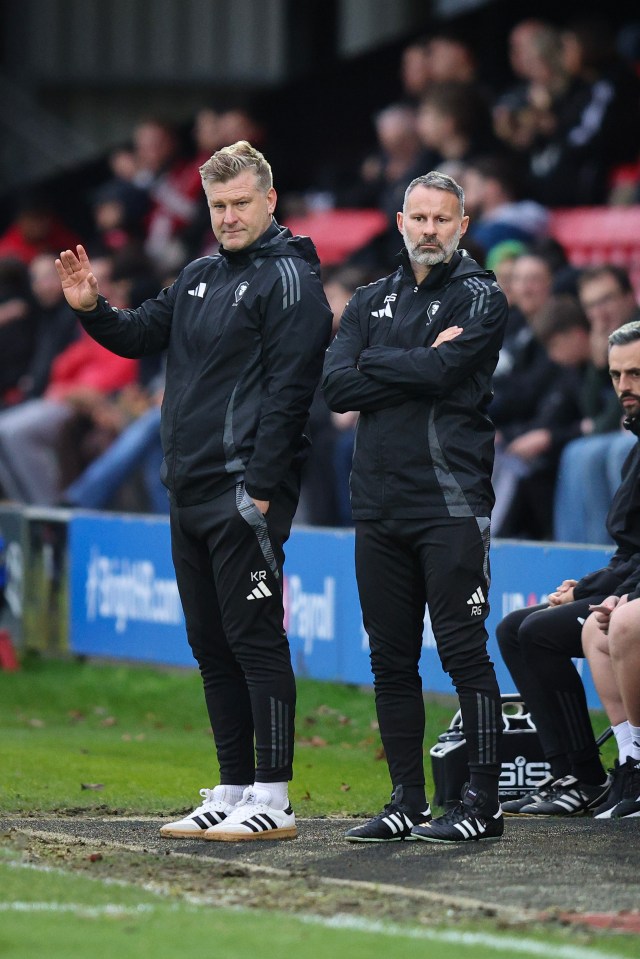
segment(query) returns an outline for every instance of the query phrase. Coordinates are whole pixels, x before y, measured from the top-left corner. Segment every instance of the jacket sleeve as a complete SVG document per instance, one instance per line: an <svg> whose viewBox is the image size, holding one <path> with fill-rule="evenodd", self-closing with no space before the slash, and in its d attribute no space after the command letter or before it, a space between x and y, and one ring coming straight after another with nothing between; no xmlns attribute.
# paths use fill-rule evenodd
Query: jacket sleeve
<svg viewBox="0 0 640 959"><path fill-rule="evenodd" d="M146 301L136 309L121 310L111 306L102 295L95 310L88 312L75 311L84 328L91 337L112 352L124 357L135 358L163 351L168 346L177 286L180 281L180 277L172 286L161 291L158 297Z"/></svg>
<svg viewBox="0 0 640 959"><path fill-rule="evenodd" d="M451 323L464 329L458 337L435 348L431 346L408 349L380 346L369 347L362 352L358 361L359 369L380 383L394 384L413 396L429 396L446 395L472 374L489 358L497 355L502 344L508 311L506 298L494 281L482 280L483 296L477 297L477 287L464 288Z"/></svg>
<svg viewBox="0 0 640 959"><path fill-rule="evenodd" d="M330 337L332 317L319 277L300 261L296 261L300 280L298 300L285 306L279 278L264 301L262 318L263 326L262 358L264 382L260 416L252 455L245 471L245 488L251 497L269 501L285 475L300 444L312 400L320 378L324 353Z"/></svg>
<svg viewBox="0 0 640 959"><path fill-rule="evenodd" d="M580 579L573 590L574 599L583 599L595 594L614 595L621 595L629 591L630 585L637 581L640 570L640 554L630 554L619 549L612 557L607 566L587 574Z"/></svg>
<svg viewBox="0 0 640 959"><path fill-rule="evenodd" d="M337 412L357 411L364 412L373 412L388 407L397 406L409 399L407 393L396 386L378 382L358 368L358 362L363 350L368 345L364 342L358 310L359 297L357 292L347 306L342 316L338 332L326 353L324 367L322 388L328 407Z"/></svg>

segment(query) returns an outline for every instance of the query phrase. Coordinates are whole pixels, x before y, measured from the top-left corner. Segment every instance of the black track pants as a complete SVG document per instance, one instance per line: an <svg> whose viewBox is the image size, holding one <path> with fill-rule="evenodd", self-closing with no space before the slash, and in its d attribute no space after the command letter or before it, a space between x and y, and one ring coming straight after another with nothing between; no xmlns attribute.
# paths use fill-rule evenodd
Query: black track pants
<svg viewBox="0 0 640 959"><path fill-rule="evenodd" d="M393 785L414 786L424 784L423 746L425 715L419 668L426 602L443 669L449 674L458 693L469 754L469 770L499 778L498 748L502 725L501 700L495 672L486 648L487 635L484 623L489 610L488 521L465 517L440 520L393 520L357 521L356 526L356 572L365 628L369 636L378 721Z"/></svg>
<svg viewBox="0 0 640 959"><path fill-rule="evenodd" d="M296 505L295 497L283 494L272 501L266 518L251 502L241 483L209 502L190 507L171 507L172 554L186 622L188 640L202 675L206 703L216 745L221 783L240 784L289 781L292 777L296 689L288 642L283 625L282 570L284 559L283 545L288 538Z"/></svg>
<svg viewBox="0 0 640 959"><path fill-rule="evenodd" d="M517 610L507 615L497 627L496 634L504 661L535 722L546 758L560 770L563 756L567 774L578 764L600 762L587 705L584 685L571 659L584 657L581 641L582 624L589 614L588 606L603 601L605 595L596 595L559 606L540 605Z"/></svg>

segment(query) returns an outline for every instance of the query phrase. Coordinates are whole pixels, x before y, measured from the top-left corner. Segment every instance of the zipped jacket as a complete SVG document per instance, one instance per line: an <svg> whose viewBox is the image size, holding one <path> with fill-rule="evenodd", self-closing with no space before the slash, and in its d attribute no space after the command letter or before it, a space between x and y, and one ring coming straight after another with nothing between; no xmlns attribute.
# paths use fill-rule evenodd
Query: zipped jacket
<svg viewBox="0 0 640 959"><path fill-rule="evenodd" d="M617 547L607 565L582 577L573 589L574 599L583 599L596 594L621 596L636 591L640 583L640 441L630 451L622 467L621 482L612 500L607 516L606 525L609 535ZM624 421L624 426L637 436L640 432L640 423L630 417Z"/></svg>
<svg viewBox="0 0 640 959"><path fill-rule="evenodd" d="M306 237L295 237L275 223L247 250L201 258L186 266L172 285L136 309L118 310L101 297L95 311L77 313L88 333L107 348L123 356L138 357L167 349L167 366L161 425L164 459L161 476L175 504L186 506L208 501L242 479L251 497L268 501L289 476L290 470L308 442L303 434L312 397L320 377L324 352L330 336L332 316L319 278L319 262L312 242Z"/></svg>
<svg viewBox="0 0 640 959"><path fill-rule="evenodd" d="M487 410L492 395L491 382L507 320L507 301L492 273L481 267L463 251L455 252L450 262L436 265L418 285L406 253L397 272L357 291L345 309L338 332L325 358L323 389L328 405L335 411L360 410L351 478L352 513L355 520L390 518L489 517L494 500L491 478L494 455L495 430ZM455 339L433 348L439 332L456 324L464 329Z"/></svg>

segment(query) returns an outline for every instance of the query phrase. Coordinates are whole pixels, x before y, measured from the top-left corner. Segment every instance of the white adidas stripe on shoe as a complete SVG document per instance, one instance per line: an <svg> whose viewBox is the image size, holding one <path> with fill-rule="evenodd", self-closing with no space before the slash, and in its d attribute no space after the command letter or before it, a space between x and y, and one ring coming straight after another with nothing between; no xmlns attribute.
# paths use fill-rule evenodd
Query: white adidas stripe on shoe
<svg viewBox="0 0 640 959"><path fill-rule="evenodd" d="M224 820L208 829L204 835L205 840L220 841L247 841L265 839L291 839L297 837L297 831L294 813L290 805L284 810L275 809L271 804L271 793L267 790L250 787L244 790L243 798Z"/></svg>
<svg viewBox="0 0 640 959"><path fill-rule="evenodd" d="M205 801L191 813L182 819L162 826L160 830L160 835L166 838L203 838L208 829L224 821L233 810L236 804L226 802L225 785L219 785L212 789L200 789L200 795Z"/></svg>

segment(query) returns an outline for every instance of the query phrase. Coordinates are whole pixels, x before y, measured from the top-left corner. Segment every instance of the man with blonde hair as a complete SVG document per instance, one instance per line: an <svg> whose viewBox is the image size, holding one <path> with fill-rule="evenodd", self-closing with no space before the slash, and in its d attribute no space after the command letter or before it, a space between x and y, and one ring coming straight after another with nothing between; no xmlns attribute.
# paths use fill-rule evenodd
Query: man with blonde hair
<svg viewBox="0 0 640 959"><path fill-rule="evenodd" d="M220 768L220 784L200 790L203 801L189 816L161 827L162 836L230 840L295 837L295 817L288 798L294 743L295 683L283 620L282 575L285 544L298 502L300 468L307 442L303 432L331 330L331 315L319 277L319 264L313 243L280 227L273 218L277 199L268 162L245 140L217 151L200 170L220 253L190 262L171 286L135 310L117 311L101 297L84 248L64 251L56 262L66 297L89 333L113 352L135 357L167 349L167 369L161 428L164 456L161 478L169 490L172 552L190 646L199 665Z"/></svg>

